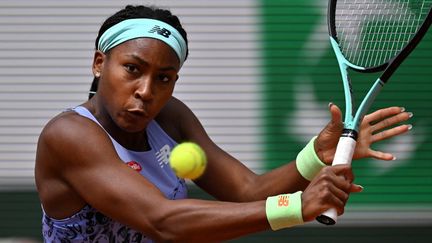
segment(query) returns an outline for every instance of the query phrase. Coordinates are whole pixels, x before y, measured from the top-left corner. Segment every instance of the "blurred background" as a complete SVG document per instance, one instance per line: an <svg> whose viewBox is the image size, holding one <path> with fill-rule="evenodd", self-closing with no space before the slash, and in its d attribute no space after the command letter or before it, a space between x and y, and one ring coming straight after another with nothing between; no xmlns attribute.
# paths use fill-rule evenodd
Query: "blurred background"
<svg viewBox="0 0 432 243"><path fill-rule="evenodd" d="M148 4L168 8L179 17L188 33L190 53L188 60L181 71L175 94L193 109L214 141L255 171L261 173L292 160L311 137L317 134L330 118L326 105L331 101L344 109L342 90L336 60L329 44L326 21L327 0L218 0L181 0L138 1L96 0L55 1L51 0L1 0L0 5L0 242L41 242L41 209L35 188L33 172L37 138L46 122L64 109L78 105L86 100L92 77L91 67L95 39L100 26L106 18L128 4ZM432 35L430 32L412 55L400 68L380 95L372 108L377 109L392 105L404 107L415 114L412 119L413 129L410 133L377 145L376 149L394 153L398 159L390 162L367 160L354 162L357 183L366 187L363 193L352 195L344 214L336 226L328 227L313 223L291 229L255 234L231 242L261 242L265 241L328 242L429 242L432 235L432 125ZM365 90L376 75L365 78L353 75L354 89ZM210 198L191 184L191 197Z"/></svg>

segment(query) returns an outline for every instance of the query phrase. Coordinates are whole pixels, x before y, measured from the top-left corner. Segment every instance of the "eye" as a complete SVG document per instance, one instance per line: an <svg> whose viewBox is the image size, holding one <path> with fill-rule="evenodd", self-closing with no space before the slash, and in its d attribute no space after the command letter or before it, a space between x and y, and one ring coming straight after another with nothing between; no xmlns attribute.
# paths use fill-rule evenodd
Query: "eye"
<svg viewBox="0 0 432 243"><path fill-rule="evenodd" d="M136 65L132 64L125 64L124 66L127 72L128 71L130 73L134 73L138 72L138 67Z"/></svg>
<svg viewBox="0 0 432 243"><path fill-rule="evenodd" d="M162 74L158 76L158 80L160 80L162 82L166 83L171 81L173 79L169 76L164 74Z"/></svg>

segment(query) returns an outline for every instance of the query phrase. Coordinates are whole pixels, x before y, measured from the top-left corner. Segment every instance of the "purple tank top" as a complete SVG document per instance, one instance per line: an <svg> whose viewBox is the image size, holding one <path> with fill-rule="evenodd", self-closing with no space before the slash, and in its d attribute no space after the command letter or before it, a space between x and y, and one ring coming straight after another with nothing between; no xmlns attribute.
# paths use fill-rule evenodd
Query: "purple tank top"
<svg viewBox="0 0 432 243"><path fill-rule="evenodd" d="M154 242L141 233L105 216L89 205L87 205L75 214L68 218L62 219L55 219L51 218L43 211L42 225L43 237L45 242L96 242L100 243L111 242ZM185 181L177 177L168 165L170 152L177 143L165 133L159 125L153 120L149 124L146 130L151 150L143 152L130 151L118 143L110 136L112 142L119 157L127 164L155 185L167 198L172 200L187 198L187 189ZM100 125L94 116L85 107L79 106L72 110L83 116L88 118Z"/></svg>

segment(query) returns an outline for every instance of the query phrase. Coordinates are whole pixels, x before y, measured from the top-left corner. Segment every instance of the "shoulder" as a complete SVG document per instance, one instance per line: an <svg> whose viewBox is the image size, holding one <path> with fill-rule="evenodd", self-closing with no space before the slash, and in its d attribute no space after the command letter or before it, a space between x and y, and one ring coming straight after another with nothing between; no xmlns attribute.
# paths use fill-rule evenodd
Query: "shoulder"
<svg viewBox="0 0 432 243"><path fill-rule="evenodd" d="M171 97L171 98L164 107L161 111L158 117L163 116L180 116L188 113L192 113L192 112L186 104L180 100L175 97Z"/></svg>
<svg viewBox="0 0 432 243"><path fill-rule="evenodd" d="M158 123L172 138L178 142L184 140L190 139L189 132L191 127L202 127L198 119L191 109L182 101L174 97L172 97L155 119Z"/></svg>
<svg viewBox="0 0 432 243"><path fill-rule="evenodd" d="M72 111L67 111L60 114L49 121L40 134L37 146L35 164L35 170L36 180L39 184L50 179L66 184L80 180L80 174L86 171L94 171L112 163L110 162L118 162L118 157L113 145L109 137L101 127L93 121Z"/></svg>
<svg viewBox="0 0 432 243"><path fill-rule="evenodd" d="M109 137L99 125L87 118L80 115L73 111L66 111L56 116L47 123L39 136L37 152L43 154L48 155L54 160L60 160L71 156L75 153L85 149L93 144L98 144L98 146L109 145Z"/></svg>
<svg viewBox="0 0 432 243"><path fill-rule="evenodd" d="M40 135L40 139L46 139L61 140L68 137L73 138L83 135L87 134L92 131L96 133L103 131L101 127L94 122L87 118L80 115L73 111L67 111L58 115L49 121L45 126L42 131Z"/></svg>

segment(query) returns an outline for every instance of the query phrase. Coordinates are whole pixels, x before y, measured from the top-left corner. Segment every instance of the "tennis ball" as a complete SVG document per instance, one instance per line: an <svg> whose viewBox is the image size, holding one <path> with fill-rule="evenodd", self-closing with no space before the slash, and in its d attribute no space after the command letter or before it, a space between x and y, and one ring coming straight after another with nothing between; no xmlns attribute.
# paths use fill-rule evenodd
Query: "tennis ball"
<svg viewBox="0 0 432 243"><path fill-rule="evenodd" d="M207 162L205 153L200 146L195 143L191 142L183 142L174 147L174 148L171 152L169 162L170 160L170 165L173 170L178 177L183 178L189 179L193 180L201 176L206 168Z"/></svg>

